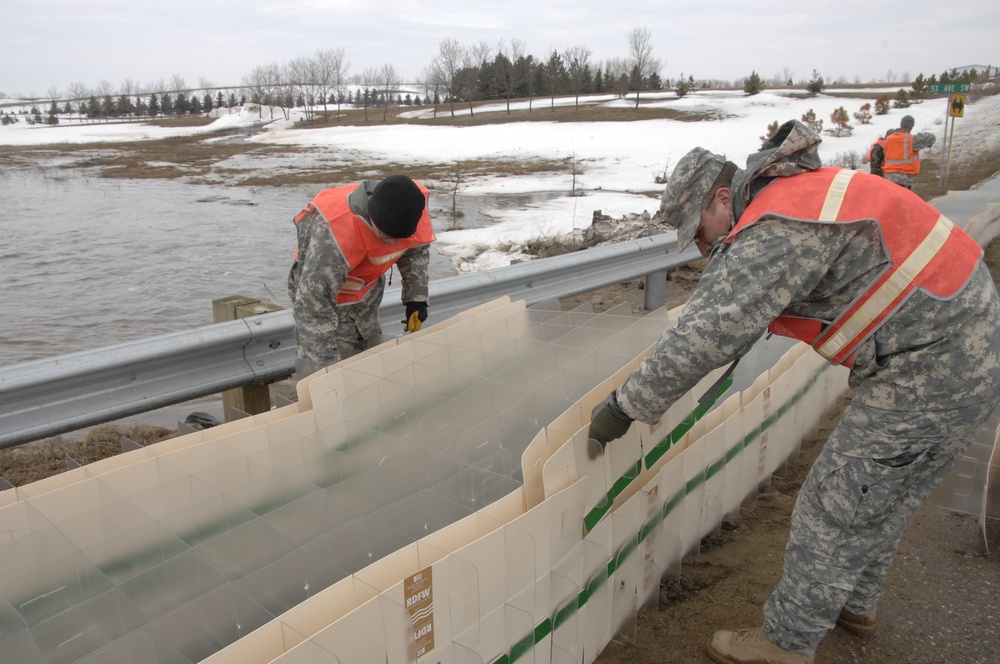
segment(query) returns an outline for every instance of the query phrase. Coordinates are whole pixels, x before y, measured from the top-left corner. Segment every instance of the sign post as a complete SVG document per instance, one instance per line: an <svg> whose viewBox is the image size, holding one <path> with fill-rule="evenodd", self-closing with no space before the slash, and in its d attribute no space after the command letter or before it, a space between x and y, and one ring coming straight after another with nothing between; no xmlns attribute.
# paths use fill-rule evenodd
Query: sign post
<svg viewBox="0 0 1000 664"><path fill-rule="evenodd" d="M949 94L948 104L945 119L946 130L945 135L947 146L947 160L942 162L939 179L939 184L942 188L946 188L950 173L952 146L954 131L954 117L963 117L966 100L966 93L971 91L971 83L954 83L952 84L935 84L931 86L931 94ZM950 132L947 128L949 118L951 118L951 125Z"/></svg>

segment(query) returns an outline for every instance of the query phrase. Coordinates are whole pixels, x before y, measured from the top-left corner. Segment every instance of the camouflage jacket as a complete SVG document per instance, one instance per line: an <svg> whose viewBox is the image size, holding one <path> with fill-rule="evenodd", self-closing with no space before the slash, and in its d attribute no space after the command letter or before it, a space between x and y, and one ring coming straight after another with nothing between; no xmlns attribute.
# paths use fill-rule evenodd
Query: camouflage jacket
<svg viewBox="0 0 1000 664"><path fill-rule="evenodd" d="M743 356L766 331L767 327L781 312L833 321L890 262L876 219L846 224L822 224L771 215L742 231L729 243L717 242L697 287L687 303L676 327L667 329L650 354L618 390L618 403L627 414L641 421L654 424L670 406L712 370ZM1000 321L1000 302L988 271L982 263L965 289L952 300L939 300L918 289L875 335L860 346L850 377L860 401L879 409L901 411L946 409L986 401L1000 390L1000 337L992 330ZM747 159L747 167L733 178L733 226L753 196L779 176L791 175L781 186L794 186L794 175L821 166L816 149L821 138L800 123L794 122L782 127L771 144ZM905 204L925 204L886 181L886 195L903 195Z"/></svg>
<svg viewBox="0 0 1000 664"><path fill-rule="evenodd" d="M376 316L379 303L368 301L374 297L380 297L381 289L374 289L359 302L346 305L337 305L337 293L343 288L349 267L325 219L319 213L305 216L296 226L297 233L298 256L289 273L288 288L293 307L299 356L310 360L317 366L324 366L340 360L337 342L337 332L341 325L342 314L350 316ZM406 302L428 302L429 263L430 251L428 245L420 245L405 251L395 264L402 281L401 301ZM377 181L364 180L347 200L352 212L370 222L366 204Z"/></svg>

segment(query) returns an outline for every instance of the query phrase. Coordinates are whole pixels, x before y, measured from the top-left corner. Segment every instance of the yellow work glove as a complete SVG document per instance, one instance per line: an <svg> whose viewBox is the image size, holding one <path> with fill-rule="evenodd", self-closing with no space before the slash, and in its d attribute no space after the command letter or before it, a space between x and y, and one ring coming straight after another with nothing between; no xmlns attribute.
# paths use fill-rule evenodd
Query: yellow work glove
<svg viewBox="0 0 1000 664"><path fill-rule="evenodd" d="M401 321L404 325L405 332L418 332L421 328L422 322L426 320L428 315L427 310L427 303L421 302L405 302L406 311L405 320Z"/></svg>

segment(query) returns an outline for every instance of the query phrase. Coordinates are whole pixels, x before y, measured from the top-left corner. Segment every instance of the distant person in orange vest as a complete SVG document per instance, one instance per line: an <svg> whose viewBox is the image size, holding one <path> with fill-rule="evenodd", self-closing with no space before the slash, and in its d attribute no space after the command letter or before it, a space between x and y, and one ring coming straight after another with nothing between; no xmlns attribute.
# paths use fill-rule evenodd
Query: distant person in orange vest
<svg viewBox="0 0 1000 664"><path fill-rule="evenodd" d="M908 189L912 189L915 177L920 171L920 163L919 150L933 146L936 137L930 133L920 133L915 135L911 133L915 123L914 119L911 115L907 115L902 118L899 129L889 134L885 139L885 150L884 177L889 180Z"/></svg>
<svg viewBox="0 0 1000 664"><path fill-rule="evenodd" d="M381 331L379 312L385 285L385 275L394 265L398 267L402 283L401 299L405 305L405 330L416 331L428 315L429 246L435 239L428 211L428 190L405 175L392 175L380 181L366 180L351 185L323 190L294 218L297 234L297 251L288 278L288 290L292 302L297 346L296 371L300 378L367 348Z"/></svg>
<svg viewBox="0 0 1000 664"><path fill-rule="evenodd" d="M872 144L866 157L866 161L870 162L870 173L880 177L884 177L885 145L885 139L897 130L891 129L885 133L884 137L881 137Z"/></svg>

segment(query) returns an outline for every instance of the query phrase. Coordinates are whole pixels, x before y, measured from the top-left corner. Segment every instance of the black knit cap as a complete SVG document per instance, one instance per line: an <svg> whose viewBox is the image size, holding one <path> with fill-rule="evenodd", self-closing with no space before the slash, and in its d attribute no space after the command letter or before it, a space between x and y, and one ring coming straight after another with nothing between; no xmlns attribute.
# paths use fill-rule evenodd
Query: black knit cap
<svg viewBox="0 0 1000 664"><path fill-rule="evenodd" d="M377 184L368 200L368 211L372 221L376 227L388 236L399 239L411 237L415 233L426 203L424 194L414 181L406 175L392 175L382 180Z"/></svg>

